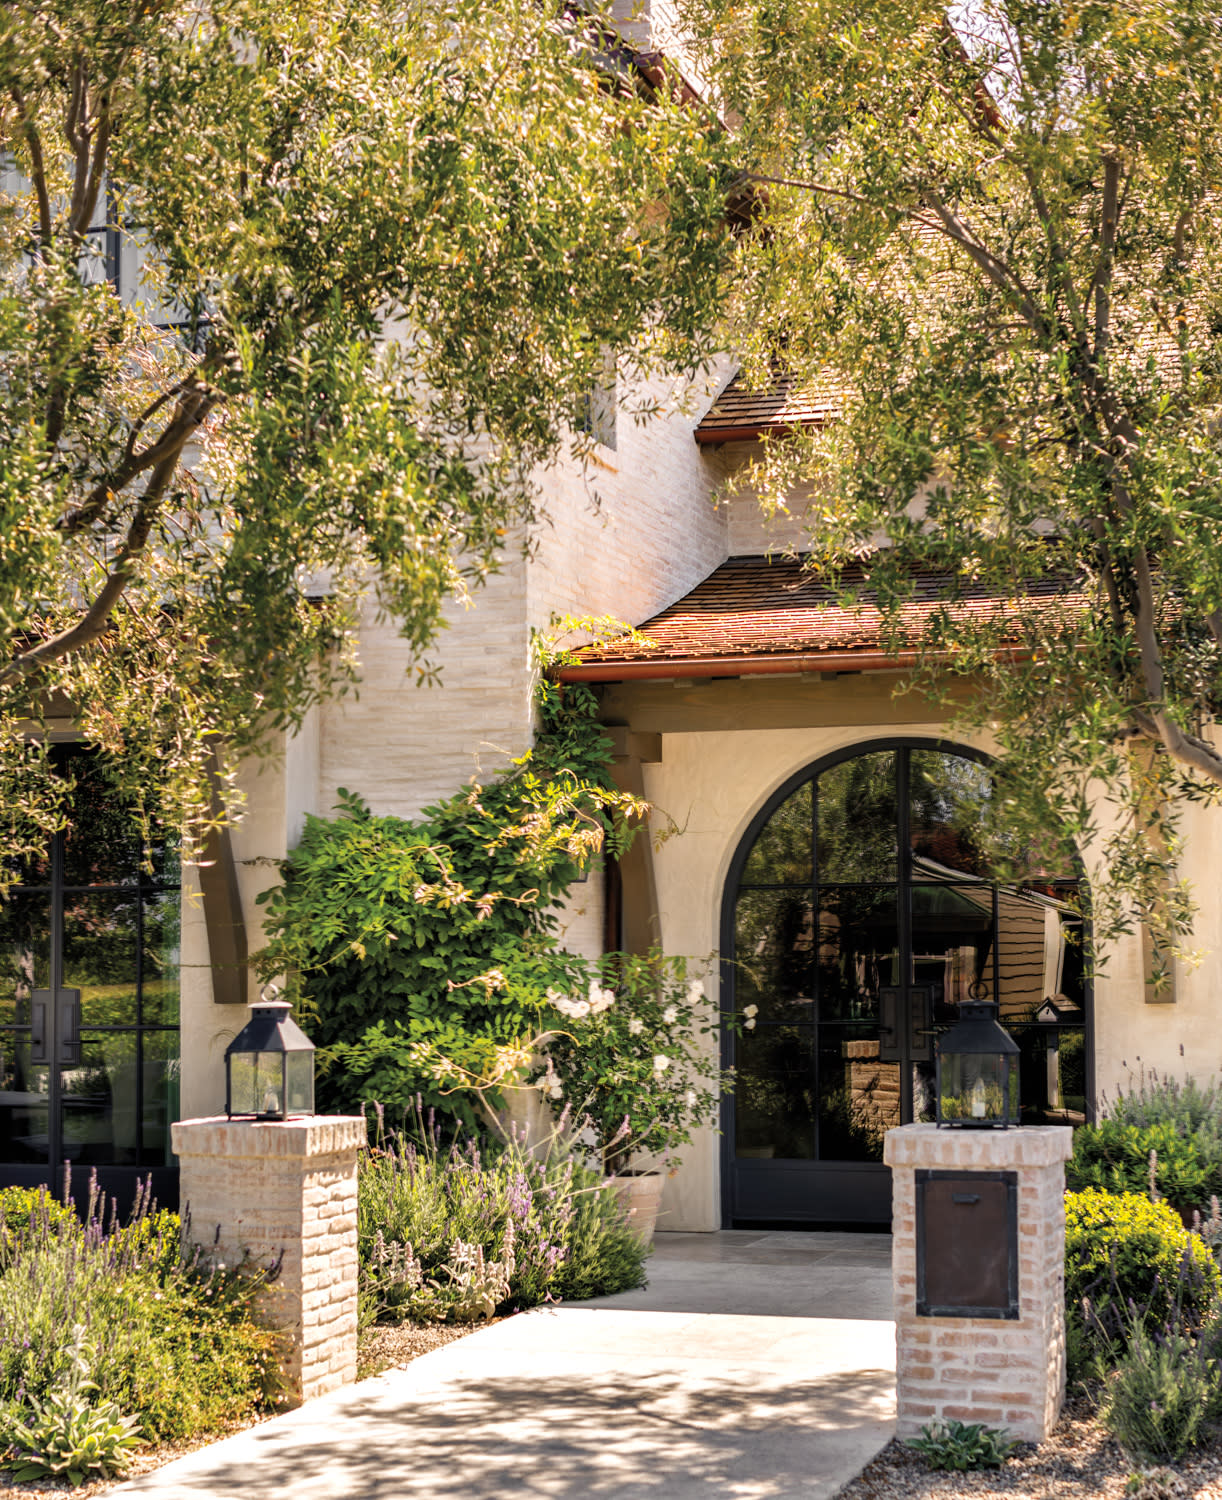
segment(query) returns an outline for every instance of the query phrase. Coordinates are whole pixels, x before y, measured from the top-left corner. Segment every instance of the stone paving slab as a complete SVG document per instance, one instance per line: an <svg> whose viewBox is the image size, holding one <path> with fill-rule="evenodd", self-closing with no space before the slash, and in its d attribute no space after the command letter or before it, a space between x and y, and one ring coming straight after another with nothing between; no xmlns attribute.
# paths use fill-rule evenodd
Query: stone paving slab
<svg viewBox="0 0 1222 1500"><path fill-rule="evenodd" d="M150 1500L272 1500L412 1500L444 1496L489 1500L513 1497L665 1497L669 1500L827 1500L887 1442L892 1431L894 1336L886 1322L618 1313L573 1308L522 1314L392 1371L222 1441L110 1492Z"/></svg>
<svg viewBox="0 0 1222 1500"><path fill-rule="evenodd" d="M756 1266L685 1259L670 1236L660 1236L647 1291L518 1315L386 1373L235 1435L110 1492L118 1500L373 1500L637 1500L828 1500L884 1446L893 1432L895 1346L888 1284L882 1301L873 1256L864 1256L855 1276L827 1263L818 1235L806 1237L807 1268L769 1262L767 1236L761 1236ZM693 1286L706 1302L722 1297L726 1275L737 1281L736 1311L689 1308ZM795 1301L834 1304L828 1315L796 1315ZM854 1296L862 1315L836 1315L836 1301L846 1313Z"/></svg>

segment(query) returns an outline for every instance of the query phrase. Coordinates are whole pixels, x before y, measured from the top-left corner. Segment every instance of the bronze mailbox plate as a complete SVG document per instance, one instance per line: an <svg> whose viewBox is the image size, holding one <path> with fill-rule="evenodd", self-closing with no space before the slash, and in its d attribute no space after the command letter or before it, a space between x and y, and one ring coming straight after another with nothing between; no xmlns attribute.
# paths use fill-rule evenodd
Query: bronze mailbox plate
<svg viewBox="0 0 1222 1500"><path fill-rule="evenodd" d="M1018 1280L1017 1173L1011 1171L975 1172L924 1169L916 1171L917 1313L922 1316L958 1316L978 1318L1017 1319L1019 1315Z"/></svg>

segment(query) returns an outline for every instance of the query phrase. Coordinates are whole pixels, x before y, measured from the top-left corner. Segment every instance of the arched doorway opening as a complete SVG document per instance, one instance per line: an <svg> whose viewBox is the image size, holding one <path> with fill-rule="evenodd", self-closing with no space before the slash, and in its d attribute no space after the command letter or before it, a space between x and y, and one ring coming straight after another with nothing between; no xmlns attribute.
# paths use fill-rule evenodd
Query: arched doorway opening
<svg viewBox="0 0 1222 1500"><path fill-rule="evenodd" d="M1081 1123L1089 1100L1088 987L1084 984L1077 872L1041 870L1017 886L993 881L974 835L991 786L985 756L938 740L895 739L858 745L822 759L793 777L762 806L734 856L725 891L721 937L723 1003L730 1014L754 1005L753 1027L724 1035L725 1059L737 1076L723 1119L723 1219L728 1224L883 1224L890 1219L890 1179L882 1160L882 1136L895 1125L932 1118L935 1036L952 1022L972 985L999 1002L1002 1020L1021 1047L1022 1114L1025 1123Z"/></svg>

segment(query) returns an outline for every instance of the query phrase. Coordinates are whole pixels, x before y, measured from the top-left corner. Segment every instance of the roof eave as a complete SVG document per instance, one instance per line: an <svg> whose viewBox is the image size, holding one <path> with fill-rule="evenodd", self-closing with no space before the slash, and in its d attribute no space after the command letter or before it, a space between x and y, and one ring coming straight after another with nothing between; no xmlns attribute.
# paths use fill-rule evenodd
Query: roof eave
<svg viewBox="0 0 1222 1500"><path fill-rule="evenodd" d="M710 427L697 426L694 432L695 441L700 445L713 446L729 442L753 440L766 436L783 436L811 428L823 427L829 419L823 416L796 421L748 424L736 426Z"/></svg>
<svg viewBox="0 0 1222 1500"><path fill-rule="evenodd" d="M789 652L744 656L636 659L629 661L587 661L556 668L552 676L561 683L595 683L650 680L726 678L774 675L833 674L908 670L931 655L913 648L893 652L864 648L841 651ZM997 648L996 659L1016 661L1028 656L1030 652L1017 646ZM947 654L933 653L935 659Z"/></svg>

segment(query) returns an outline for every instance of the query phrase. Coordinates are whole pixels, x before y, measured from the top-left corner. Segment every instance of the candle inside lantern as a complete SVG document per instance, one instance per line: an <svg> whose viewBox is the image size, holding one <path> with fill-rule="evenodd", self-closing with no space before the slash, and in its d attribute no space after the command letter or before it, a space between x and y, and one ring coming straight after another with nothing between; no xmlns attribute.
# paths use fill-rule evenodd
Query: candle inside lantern
<svg viewBox="0 0 1222 1500"><path fill-rule="evenodd" d="M984 1085L981 1079L977 1078L972 1091L971 1102L971 1118L976 1119L985 1119L987 1112L987 1103Z"/></svg>

